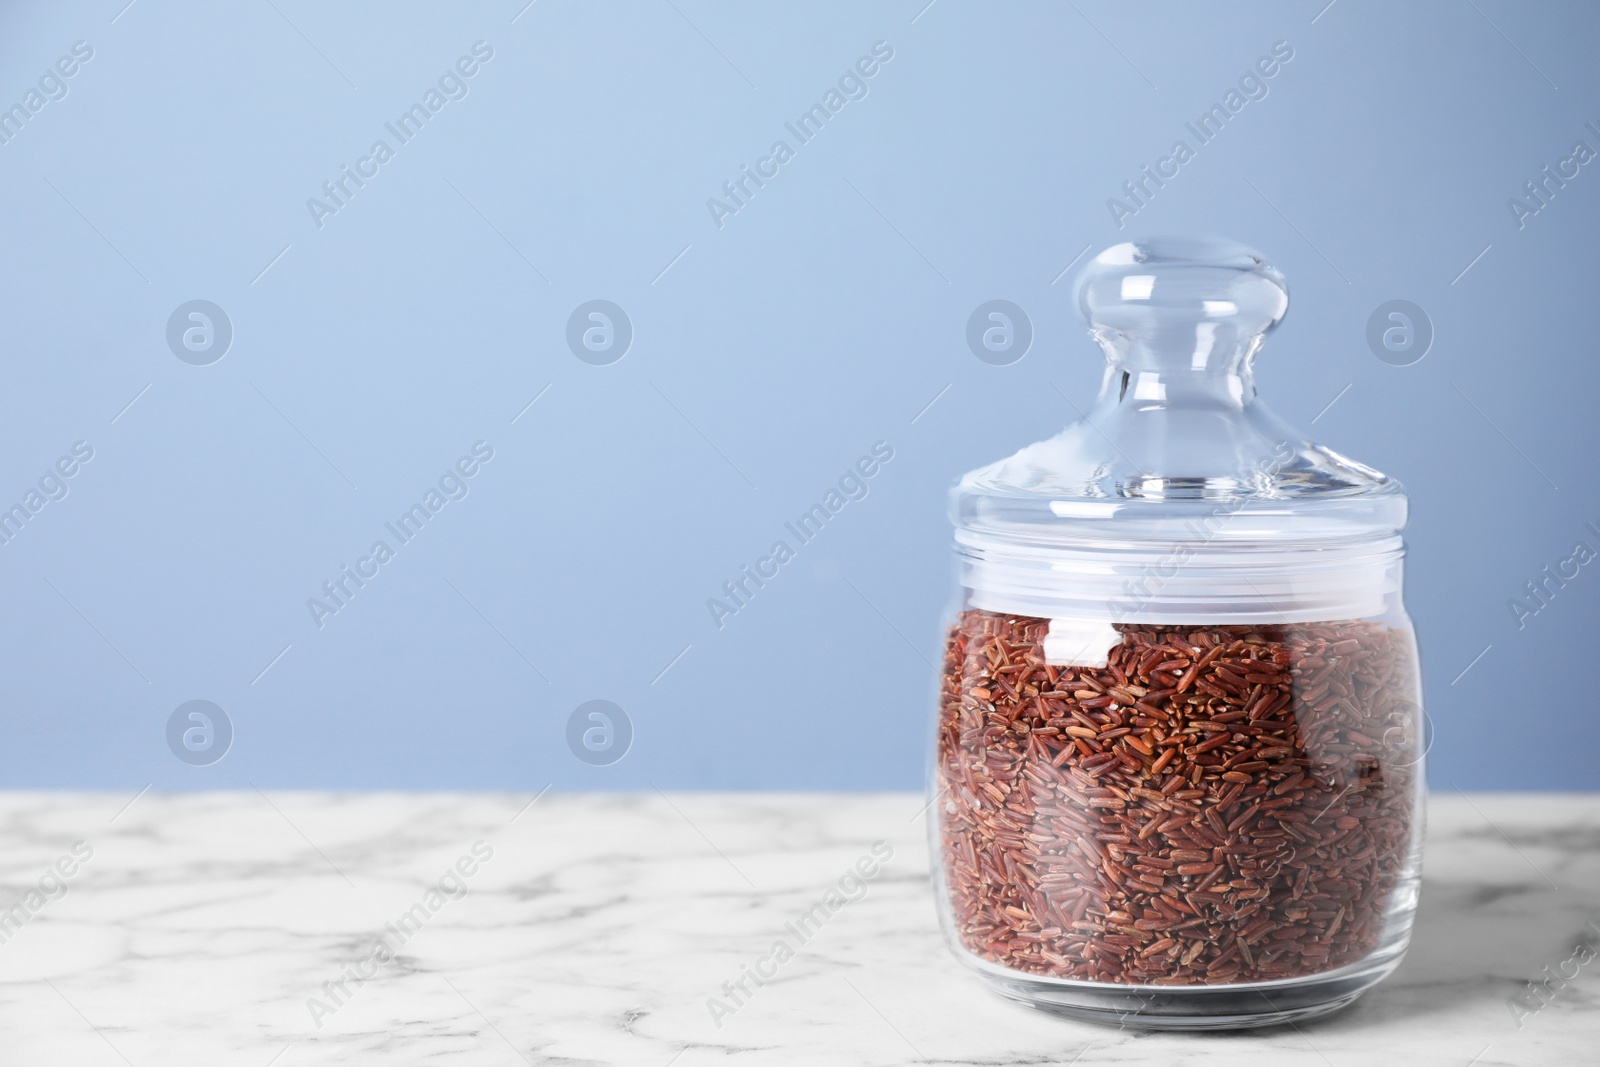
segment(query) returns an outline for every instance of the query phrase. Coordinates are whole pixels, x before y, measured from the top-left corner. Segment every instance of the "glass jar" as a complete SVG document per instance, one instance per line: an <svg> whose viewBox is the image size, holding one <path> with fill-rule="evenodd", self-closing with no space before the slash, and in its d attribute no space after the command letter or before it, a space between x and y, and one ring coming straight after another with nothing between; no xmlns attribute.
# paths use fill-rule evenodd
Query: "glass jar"
<svg viewBox="0 0 1600 1067"><path fill-rule="evenodd" d="M1343 1007L1397 966L1407 944L1418 893L1423 792L1421 699L1416 648L1400 594L1406 497L1395 480L1305 439L1264 408L1253 385L1252 359L1288 307L1284 277L1258 254L1234 243L1165 238L1109 247L1080 272L1076 299L1110 362L1095 407L1056 436L964 477L951 493L961 593L945 644L931 780L937 901L952 949L1003 994L1039 1008L1125 1025L1180 1029L1266 1026Z"/></svg>

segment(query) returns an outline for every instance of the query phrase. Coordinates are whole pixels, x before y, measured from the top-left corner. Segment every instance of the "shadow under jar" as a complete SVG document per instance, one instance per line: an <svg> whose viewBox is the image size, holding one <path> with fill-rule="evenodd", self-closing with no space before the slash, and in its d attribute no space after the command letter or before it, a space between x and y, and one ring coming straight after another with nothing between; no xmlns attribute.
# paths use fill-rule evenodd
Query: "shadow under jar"
<svg viewBox="0 0 1600 1067"><path fill-rule="evenodd" d="M1250 361L1288 306L1284 279L1258 255L1233 244L1163 239L1109 248L1085 267L1078 299L1111 363L1096 409L1058 436L965 477L952 494L962 594L944 649L932 782L939 908L955 951L1005 995L1045 1009L1136 1027L1193 1029L1265 1025L1321 1014L1347 1004L1399 964L1416 906L1422 823L1422 717L1415 642L1400 597L1405 496L1395 481L1301 438L1256 400Z"/></svg>

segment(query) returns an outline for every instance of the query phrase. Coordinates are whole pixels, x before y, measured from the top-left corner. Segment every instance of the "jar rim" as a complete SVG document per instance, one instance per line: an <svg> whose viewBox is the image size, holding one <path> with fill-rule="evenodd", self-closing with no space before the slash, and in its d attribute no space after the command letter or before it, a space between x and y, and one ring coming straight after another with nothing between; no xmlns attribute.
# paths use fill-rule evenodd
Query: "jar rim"
<svg viewBox="0 0 1600 1067"><path fill-rule="evenodd" d="M1246 542L1186 540L1169 536L1165 541L1098 540L1032 541L962 527L955 536L960 581L972 606L1016 615L1124 623L1200 624L1211 623L1301 623L1369 618L1392 613L1400 606L1404 545L1400 535Z"/></svg>

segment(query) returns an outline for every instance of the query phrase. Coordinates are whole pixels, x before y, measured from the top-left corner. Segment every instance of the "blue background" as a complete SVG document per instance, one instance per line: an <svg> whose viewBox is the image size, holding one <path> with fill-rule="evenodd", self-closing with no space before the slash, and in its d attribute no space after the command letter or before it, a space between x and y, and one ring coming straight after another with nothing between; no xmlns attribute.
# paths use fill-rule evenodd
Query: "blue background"
<svg viewBox="0 0 1600 1067"><path fill-rule="evenodd" d="M80 39L94 55L0 152L4 374L0 404L0 503L10 505L80 439L95 456L0 552L3 784L10 787L913 788L921 783L941 617L953 593L945 489L958 474L1055 432L1096 389L1102 364L1069 303L1070 265L1088 250L1150 232L1220 233L1264 249L1291 279L1293 307L1257 364L1263 396L1317 439L1402 479L1413 495L1407 594L1425 658L1434 788L1596 788L1599 563L1586 567L1520 630L1507 602L1582 539L1600 549L1594 341L1600 163L1591 163L1519 230L1506 201L1581 138L1600 150L1600 14L1584 5L1307 3L1165 7L1159 20L1116 4L730 3L327 5L296 1L11 5L0 18L0 106L19 100ZM869 487L719 631L705 605L880 439L895 451ZM318 629L306 604L480 439L495 458L344 607ZM1294 59L1120 231L1106 205L1280 40ZM479 39L494 56L338 213L316 226L305 203L370 145ZM879 40L894 51L866 88L720 228L706 203L774 142ZM977 360L963 339L970 312L995 297L1022 305L1036 333L1025 359L1001 368ZM1421 304L1437 332L1426 359L1400 368L1378 360L1364 340L1369 314L1397 297ZM635 329L626 357L607 367L579 361L565 342L568 315L592 298L620 304ZM236 735L220 763L192 768L167 750L167 717L193 698L222 706ZM632 748L619 763L592 767L568 750L568 716L589 699L613 700L632 720ZM221 361L193 367L167 348L167 318L192 298L225 308L235 336Z"/></svg>

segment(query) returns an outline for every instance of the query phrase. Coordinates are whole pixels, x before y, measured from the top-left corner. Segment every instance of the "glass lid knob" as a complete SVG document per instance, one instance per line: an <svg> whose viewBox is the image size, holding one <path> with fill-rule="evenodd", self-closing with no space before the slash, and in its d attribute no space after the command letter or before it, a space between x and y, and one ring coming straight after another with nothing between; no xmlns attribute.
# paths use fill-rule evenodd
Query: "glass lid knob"
<svg viewBox="0 0 1600 1067"><path fill-rule="evenodd" d="M1238 372L1256 352L1264 336L1282 320L1288 308L1288 286L1282 274L1258 253L1236 242L1215 239L1161 237L1115 245L1101 252L1082 269L1075 287L1078 306L1114 367L1131 371L1179 372L1184 371Z"/></svg>

